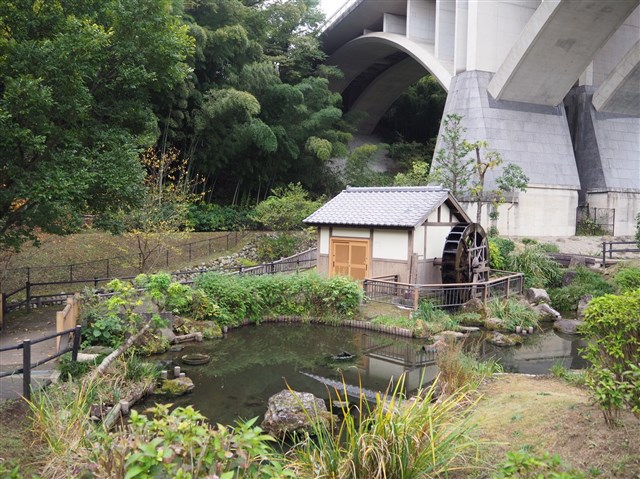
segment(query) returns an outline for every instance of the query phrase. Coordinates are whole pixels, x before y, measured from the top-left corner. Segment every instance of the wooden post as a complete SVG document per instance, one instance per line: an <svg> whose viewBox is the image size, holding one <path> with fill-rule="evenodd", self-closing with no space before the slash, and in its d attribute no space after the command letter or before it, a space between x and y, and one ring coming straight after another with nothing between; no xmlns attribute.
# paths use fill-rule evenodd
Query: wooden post
<svg viewBox="0 0 640 479"><path fill-rule="evenodd" d="M506 298L508 299L510 295L510 278L511 277L507 276L506 281ZM486 285L485 288L486 290Z"/></svg>
<svg viewBox="0 0 640 479"><path fill-rule="evenodd" d="M28 280L26 283L26 293L25 291L26 297L26 310L30 312L31 306L31 284Z"/></svg>
<svg viewBox="0 0 640 479"><path fill-rule="evenodd" d="M419 290L417 287L413 286L413 309L415 312L418 308L419 298Z"/></svg>
<svg viewBox="0 0 640 479"><path fill-rule="evenodd" d="M192 243L189 243L189 261L193 260L192 259Z"/></svg>
<svg viewBox="0 0 640 479"><path fill-rule="evenodd" d="M30 400L31 398L31 343L30 339L24 339L23 342L23 395L26 400Z"/></svg>
<svg viewBox="0 0 640 479"><path fill-rule="evenodd" d="M110 260L108 259L106 259L106 278L109 278L110 276Z"/></svg>
<svg viewBox="0 0 640 479"><path fill-rule="evenodd" d="M77 325L75 328L73 341L72 354L72 361L77 361L77 358L80 347L81 341L81 326Z"/></svg>

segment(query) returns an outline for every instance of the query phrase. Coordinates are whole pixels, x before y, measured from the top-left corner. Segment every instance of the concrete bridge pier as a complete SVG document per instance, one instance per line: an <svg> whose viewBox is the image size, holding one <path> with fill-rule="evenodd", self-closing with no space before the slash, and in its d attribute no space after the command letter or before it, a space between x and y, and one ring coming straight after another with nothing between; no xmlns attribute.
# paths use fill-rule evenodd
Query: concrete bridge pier
<svg viewBox="0 0 640 479"><path fill-rule="evenodd" d="M539 236L545 234L541 227L550 235L567 236L575 234L576 214L579 199L580 179L576 165L567 118L562 105L556 107L503 100L494 100L486 90L494 74L487 72L474 70L460 73L454 77L451 83L443 115L454 113L463 116L462 123L466 130L464 137L469 141L488 140L490 149L501 152L505 163L514 163L520 166L530 179L528 190L516 196L514 204L505 204L499 209L500 215L496 225L502 234L515 234L523 236ZM495 178L489 173L486 179L486 189L495 189ZM482 224L489 225L488 208L484 207ZM467 212L475 218L475 206L467 205ZM438 143L436 150L442 146Z"/></svg>
<svg viewBox="0 0 640 479"><path fill-rule="evenodd" d="M594 208L614 210L612 221L615 235L635 235L636 215L640 208L640 191L638 187L640 180L640 164L638 155L640 151L640 117L595 110L593 99L598 90L595 86L586 85L573 88L564 100L581 186L579 197L580 204Z"/></svg>

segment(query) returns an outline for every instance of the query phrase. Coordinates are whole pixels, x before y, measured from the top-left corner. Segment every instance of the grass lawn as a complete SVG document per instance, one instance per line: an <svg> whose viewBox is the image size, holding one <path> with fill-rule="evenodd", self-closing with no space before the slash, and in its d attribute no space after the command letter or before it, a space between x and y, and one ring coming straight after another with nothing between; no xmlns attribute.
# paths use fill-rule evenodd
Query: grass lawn
<svg viewBox="0 0 640 479"><path fill-rule="evenodd" d="M592 402L588 391L584 388L573 386L562 380L543 376L535 376L506 374L494 376L479 388L482 397L474 409L470 420L476 426L475 436L492 444L483 450L487 464L497 464L504 461L506 452L524 449L533 454L557 453L564 462L584 473L586 478L640 478L640 421L629 412L621 412L619 428L609 428L605 425L602 413ZM477 477L491 477L480 472Z"/></svg>

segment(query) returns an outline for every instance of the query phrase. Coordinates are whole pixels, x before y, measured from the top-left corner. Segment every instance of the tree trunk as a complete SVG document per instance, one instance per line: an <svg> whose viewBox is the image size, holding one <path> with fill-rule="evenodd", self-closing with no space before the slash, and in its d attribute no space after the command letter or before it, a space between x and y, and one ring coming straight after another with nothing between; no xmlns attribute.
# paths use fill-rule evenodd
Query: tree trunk
<svg viewBox="0 0 640 479"><path fill-rule="evenodd" d="M131 336L116 350L103 359L99 366L86 376L86 380L88 383L92 382L100 375L102 375L112 362L122 354L138 340L144 333L150 329L151 324L149 321L139 332Z"/></svg>

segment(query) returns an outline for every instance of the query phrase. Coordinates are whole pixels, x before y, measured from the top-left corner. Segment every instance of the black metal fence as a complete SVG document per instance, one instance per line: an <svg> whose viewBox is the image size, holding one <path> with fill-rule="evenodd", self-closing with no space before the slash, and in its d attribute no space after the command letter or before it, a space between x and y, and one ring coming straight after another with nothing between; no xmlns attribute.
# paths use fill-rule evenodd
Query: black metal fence
<svg viewBox="0 0 640 479"><path fill-rule="evenodd" d="M14 296L23 297L27 295L25 284L38 285L50 284L55 285L82 283L88 283L106 278L122 278L130 276L134 276L142 271L142 255L138 253L90 261L63 265L16 268L5 270L3 276L0 289L9 298ZM147 271L180 266L193 260L209 256L214 253L224 251L236 246L241 239L247 234L243 230L221 234L207 239L171 246L160 248L152 253L144 262Z"/></svg>
<svg viewBox="0 0 640 479"><path fill-rule="evenodd" d="M614 235L615 213L615 209L609 208L603 208L584 206L577 207L576 228L576 235Z"/></svg>
<svg viewBox="0 0 640 479"><path fill-rule="evenodd" d="M0 372L0 378L22 374L23 380L23 395L25 399L30 400L31 396L31 370L54 359L68 352L72 352L72 360L76 362L81 342L81 326L77 326L73 328L36 339L25 339L19 344L0 348L0 353L12 350L18 350L22 349L23 355L22 367L10 371ZM31 346L38 343L49 340L53 340L64 335L68 335L72 336L72 341L67 341L67 347L59 350L55 355L49 355L42 359L32 363L31 356Z"/></svg>
<svg viewBox="0 0 640 479"><path fill-rule="evenodd" d="M619 259L613 254L621 253L625 253L634 252L638 253L640 250L637 243L633 241L620 241L616 242L613 241L609 242L602 242L602 266L606 268L607 260L607 256L610 260Z"/></svg>
<svg viewBox="0 0 640 479"><path fill-rule="evenodd" d="M3 293L3 313L11 312L22 308L27 309L62 304L66 303L67 297L85 287L99 288L115 278L104 277L100 278L96 277L89 279L80 279L61 281L37 282L27 282L19 289L8 294ZM237 267L224 269L216 268L202 269L192 272L175 272L171 273L175 280L188 284L193 282L191 277L197 274L213 271L229 274L243 274L256 275L303 271L315 267L317 262L317 248L312 248L295 255L272 262L250 267ZM63 288L67 291L53 293L47 292L53 287ZM117 279L126 280L134 279L136 275L118 277ZM19 293L23 293L18 300L8 301L11 297Z"/></svg>

